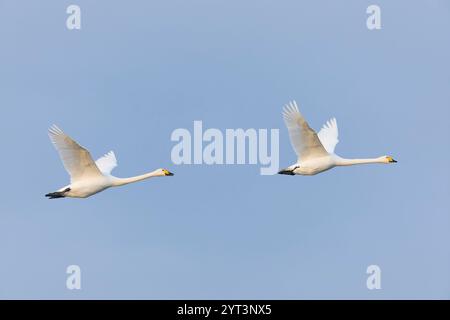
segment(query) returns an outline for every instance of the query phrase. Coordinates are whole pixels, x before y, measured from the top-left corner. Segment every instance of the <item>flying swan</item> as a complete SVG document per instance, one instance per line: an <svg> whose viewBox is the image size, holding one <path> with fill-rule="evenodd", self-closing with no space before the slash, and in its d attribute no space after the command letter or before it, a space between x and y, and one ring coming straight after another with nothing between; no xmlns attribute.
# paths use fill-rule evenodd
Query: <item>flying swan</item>
<svg viewBox="0 0 450 320"><path fill-rule="evenodd" d="M55 192L44 195L50 199L69 197L78 198L85 198L111 187L121 186L153 177L164 176L174 176L167 169L158 169L150 173L128 178L118 178L111 175L111 171L117 166L117 161L114 152L111 151L94 162L88 150L81 146L67 135L54 124L49 130L49 135L50 139L56 148L59 154L65 168L70 176L71 183Z"/></svg>
<svg viewBox="0 0 450 320"><path fill-rule="evenodd" d="M333 152L338 141L338 126L335 118L330 119L317 134L308 124L299 111L295 100L286 105L283 111L283 117L288 130L292 146L297 155L298 159L296 163L278 172L279 174L292 175L313 175L330 169L336 166L346 166L359 164L380 163L386 164L398 162L389 156L382 156L377 158L367 159L349 159L341 158Z"/></svg>

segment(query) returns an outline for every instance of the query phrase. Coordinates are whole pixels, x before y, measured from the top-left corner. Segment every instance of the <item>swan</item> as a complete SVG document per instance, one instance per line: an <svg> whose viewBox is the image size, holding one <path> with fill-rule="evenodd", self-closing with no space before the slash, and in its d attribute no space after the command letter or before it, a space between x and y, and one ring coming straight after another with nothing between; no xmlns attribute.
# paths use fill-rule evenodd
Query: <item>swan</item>
<svg viewBox="0 0 450 320"><path fill-rule="evenodd" d="M94 162L88 150L84 148L71 138L54 124L49 130L49 137L57 150L65 168L70 176L70 184L54 192L44 195L50 199L69 197L78 198L86 198L111 187L120 186L150 178L162 176L172 176L174 174L165 169L158 169L149 173L129 178L118 178L111 175L112 170L117 166L117 161L113 151L109 152Z"/></svg>
<svg viewBox="0 0 450 320"><path fill-rule="evenodd" d="M382 156L377 158L363 159L348 159L342 158L334 153L335 148L338 142L338 128L336 118L329 119L318 134L310 127L300 112L295 101L292 101L285 106L283 110L283 117L289 133L291 144L297 155L298 159L296 163L278 172L279 174L292 175L314 175L330 169L337 166L347 166L361 164L378 163L387 164L398 162L390 156Z"/></svg>

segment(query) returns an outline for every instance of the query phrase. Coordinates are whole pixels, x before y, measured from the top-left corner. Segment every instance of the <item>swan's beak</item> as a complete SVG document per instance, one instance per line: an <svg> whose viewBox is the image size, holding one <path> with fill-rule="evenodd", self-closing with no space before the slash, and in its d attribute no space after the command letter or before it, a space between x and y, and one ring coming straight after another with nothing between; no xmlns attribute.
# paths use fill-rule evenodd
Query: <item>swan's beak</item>
<svg viewBox="0 0 450 320"><path fill-rule="evenodd" d="M293 171L285 169L283 169L279 171L278 174L291 175L295 175L295 173Z"/></svg>
<svg viewBox="0 0 450 320"><path fill-rule="evenodd" d="M169 176L173 176L175 175L171 172L167 171L168 172L164 175Z"/></svg>
<svg viewBox="0 0 450 320"><path fill-rule="evenodd" d="M390 164L391 163L397 163L397 161L391 157L389 155L387 158Z"/></svg>

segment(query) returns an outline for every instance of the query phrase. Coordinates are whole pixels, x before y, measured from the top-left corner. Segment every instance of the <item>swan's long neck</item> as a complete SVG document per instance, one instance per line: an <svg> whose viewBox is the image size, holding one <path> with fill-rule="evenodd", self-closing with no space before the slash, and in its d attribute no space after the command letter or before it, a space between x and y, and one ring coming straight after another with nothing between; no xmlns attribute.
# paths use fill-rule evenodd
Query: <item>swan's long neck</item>
<svg viewBox="0 0 450 320"><path fill-rule="evenodd" d="M145 174L127 178L120 178L114 177L113 182L113 186L120 186L144 180L149 178L161 176L165 175L161 173L160 170L156 170Z"/></svg>
<svg viewBox="0 0 450 320"><path fill-rule="evenodd" d="M341 158L339 157L336 161L336 165L339 166L346 166L362 164L381 163L386 163L385 157L374 158L360 159L349 159Z"/></svg>

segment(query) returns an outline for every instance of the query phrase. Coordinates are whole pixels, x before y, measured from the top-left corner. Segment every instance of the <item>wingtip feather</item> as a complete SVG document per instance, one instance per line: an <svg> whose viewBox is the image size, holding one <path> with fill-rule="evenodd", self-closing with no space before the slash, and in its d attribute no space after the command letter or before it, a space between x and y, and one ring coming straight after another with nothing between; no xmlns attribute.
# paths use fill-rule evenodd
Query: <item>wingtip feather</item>
<svg viewBox="0 0 450 320"><path fill-rule="evenodd" d="M293 114L295 113L299 113L299 110L297 104L295 100L291 100L293 101L289 101L284 107L283 110L283 114L285 117L289 117Z"/></svg>
<svg viewBox="0 0 450 320"><path fill-rule="evenodd" d="M63 131L56 125L54 124L48 129L49 133L50 133L54 135L63 134Z"/></svg>

